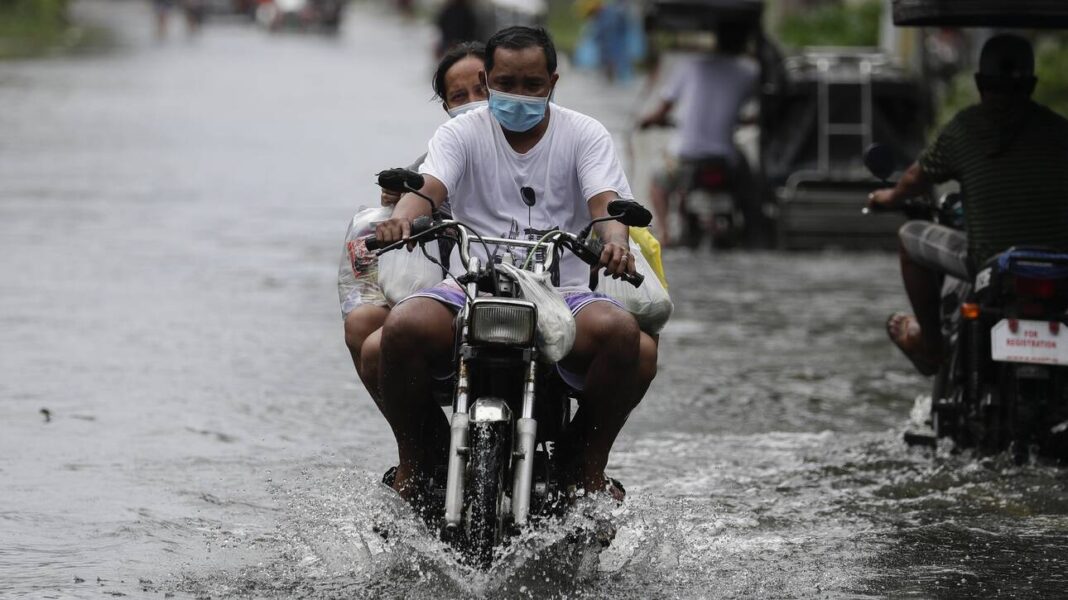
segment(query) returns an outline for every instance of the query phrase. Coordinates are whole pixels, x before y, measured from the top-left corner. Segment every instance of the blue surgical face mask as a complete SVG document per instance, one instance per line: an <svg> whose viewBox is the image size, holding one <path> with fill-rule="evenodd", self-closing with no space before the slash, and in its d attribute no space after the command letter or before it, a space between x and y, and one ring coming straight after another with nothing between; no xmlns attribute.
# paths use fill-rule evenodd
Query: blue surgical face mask
<svg viewBox="0 0 1068 600"><path fill-rule="evenodd" d="M545 118L549 97L536 97L510 94L489 89L489 109L504 129L513 132L526 132L538 125Z"/></svg>
<svg viewBox="0 0 1068 600"><path fill-rule="evenodd" d="M485 99L480 101L475 101L453 108L447 110L447 112L452 119L460 115L471 111L489 105Z"/></svg>

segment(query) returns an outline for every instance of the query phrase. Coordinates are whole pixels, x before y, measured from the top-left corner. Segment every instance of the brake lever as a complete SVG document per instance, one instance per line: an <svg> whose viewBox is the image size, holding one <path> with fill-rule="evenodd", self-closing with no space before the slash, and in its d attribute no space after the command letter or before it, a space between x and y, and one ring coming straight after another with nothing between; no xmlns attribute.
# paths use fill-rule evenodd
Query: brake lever
<svg viewBox="0 0 1068 600"><path fill-rule="evenodd" d="M398 248L414 241L421 243L421 241L417 239L427 233L437 225L430 217L421 216L412 220L408 239L399 240L383 246L374 234L362 238L367 250L376 252L376 256L380 256L384 253Z"/></svg>
<svg viewBox="0 0 1068 600"><path fill-rule="evenodd" d="M598 266L600 263L600 258L604 244L599 240L587 240L584 242L576 238L576 246L582 249L575 252L578 257L591 266ZM625 273L619 276L619 277L636 288L641 286L645 279L643 275L639 273Z"/></svg>
<svg viewBox="0 0 1068 600"><path fill-rule="evenodd" d="M889 207L885 207L881 205L868 206L862 207L861 214L866 215L879 213L902 212L909 220L930 220L932 215L933 208L929 202L908 198L902 202L901 206Z"/></svg>
<svg viewBox="0 0 1068 600"><path fill-rule="evenodd" d="M411 238L400 240L384 245L373 234L362 238L366 249L370 252L374 252L376 256L380 256L387 252L399 249L411 241Z"/></svg>

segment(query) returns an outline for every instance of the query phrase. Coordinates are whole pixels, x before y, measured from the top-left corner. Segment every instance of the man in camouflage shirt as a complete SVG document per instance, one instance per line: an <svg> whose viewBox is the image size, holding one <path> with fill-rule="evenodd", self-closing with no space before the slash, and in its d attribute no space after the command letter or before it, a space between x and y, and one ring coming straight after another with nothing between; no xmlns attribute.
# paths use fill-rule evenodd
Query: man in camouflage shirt
<svg viewBox="0 0 1068 600"><path fill-rule="evenodd" d="M977 267L996 254L1016 245L1044 246L1068 250L1068 120L1030 99L1036 83L1033 52L1029 41L1015 35L997 35L983 46L976 81L982 101L959 112L892 189L880 190L869 195L868 206L892 209L929 188L930 184L956 180L960 183L967 233L925 221L909 221L900 230L900 260L905 288L916 316L895 313L887 321L888 334L923 375L936 373L942 359L943 342L940 321L940 293L944 275L970 282Z"/></svg>

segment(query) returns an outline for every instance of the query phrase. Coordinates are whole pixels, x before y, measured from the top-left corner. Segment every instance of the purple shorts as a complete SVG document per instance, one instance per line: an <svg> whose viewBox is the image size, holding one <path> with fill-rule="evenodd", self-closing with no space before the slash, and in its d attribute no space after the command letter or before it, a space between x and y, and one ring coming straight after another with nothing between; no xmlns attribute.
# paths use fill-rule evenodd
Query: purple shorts
<svg viewBox="0 0 1068 600"><path fill-rule="evenodd" d="M571 311L573 317L586 307L595 302L606 302L625 310L622 304L616 300L601 293L595 292L582 288L561 288L557 290ZM463 307L465 300L465 292L451 281L445 281L431 288L424 289L406 298L402 302L412 298L422 297L434 299L458 312ZM557 369L563 381L576 390L582 391L584 385L585 373L580 374L571 372L557 364Z"/></svg>

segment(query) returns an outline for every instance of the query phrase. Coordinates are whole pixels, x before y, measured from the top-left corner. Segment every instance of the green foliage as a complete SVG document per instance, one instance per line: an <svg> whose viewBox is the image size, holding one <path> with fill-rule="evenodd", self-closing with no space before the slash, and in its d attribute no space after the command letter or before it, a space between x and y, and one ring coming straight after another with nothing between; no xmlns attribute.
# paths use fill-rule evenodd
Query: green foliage
<svg viewBox="0 0 1068 600"><path fill-rule="evenodd" d="M858 2L835 2L822 5L808 10L784 15L778 24L776 35L779 42L789 47L820 46L874 46L878 44L880 18L882 11L882 4L880 0L865 0Z"/></svg>
<svg viewBox="0 0 1068 600"><path fill-rule="evenodd" d="M35 54L58 43L67 28L67 10L68 0L0 0L0 58Z"/></svg>
<svg viewBox="0 0 1068 600"><path fill-rule="evenodd" d="M1068 62L1068 37L1061 35L1045 37L1036 42L1036 75L1039 80L1034 97L1036 101L1049 107L1062 115L1068 116L1068 72L1064 69Z"/></svg>
<svg viewBox="0 0 1068 600"><path fill-rule="evenodd" d="M549 0L546 28L551 35L558 50L563 53L571 54L577 46L584 20L579 17L572 0Z"/></svg>
<svg viewBox="0 0 1068 600"><path fill-rule="evenodd" d="M946 124L961 110L979 101L978 92L974 82L973 73L958 73L949 83L939 104L935 118L936 131Z"/></svg>
<svg viewBox="0 0 1068 600"><path fill-rule="evenodd" d="M61 26L65 23L68 0L0 0L0 29L7 31L52 29Z"/></svg>
<svg viewBox="0 0 1068 600"><path fill-rule="evenodd" d="M1035 67L1038 80L1034 95L1035 101L1048 107L1062 115L1068 116L1068 72L1063 68L1068 62L1068 35L1047 35L1034 40L1036 63ZM974 82L973 71L969 70L956 75L950 83L940 104L936 120L938 127L944 125L960 110L979 101L979 95Z"/></svg>

